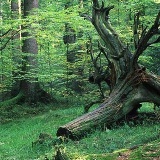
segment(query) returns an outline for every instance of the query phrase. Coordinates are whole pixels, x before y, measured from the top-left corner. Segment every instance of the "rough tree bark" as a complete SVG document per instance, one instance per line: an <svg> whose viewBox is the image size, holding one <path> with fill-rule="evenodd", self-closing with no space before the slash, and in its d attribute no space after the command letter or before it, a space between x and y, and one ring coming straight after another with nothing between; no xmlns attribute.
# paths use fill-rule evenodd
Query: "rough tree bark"
<svg viewBox="0 0 160 160"><path fill-rule="evenodd" d="M80 138L80 137L85 135L86 132L97 126L105 124L107 126L118 120L122 118L126 115L135 112L139 107L141 102L152 102L160 106L160 77L151 73L147 72L145 68L138 63L138 59L145 49L152 44L160 42L160 36L156 36L159 38L153 39L153 35L158 35L160 32L159 25L160 27L160 11L158 14L154 22L154 23L148 31L147 31L145 27L142 31L141 36L137 36L137 26L139 18L137 14L135 17L134 34L135 52L132 54L128 47L123 44L120 39L118 35L112 27L109 21L109 12L114 6L104 7L104 2L100 7L98 0L93 0L93 6L92 17L87 17L92 23L100 36L104 40L105 47L101 46L101 50L106 57L109 65L109 70L110 84L111 92L109 96L98 108L91 112L83 115L67 124L60 126L57 132L57 136L65 136L74 139Z"/></svg>
<svg viewBox="0 0 160 160"><path fill-rule="evenodd" d="M23 42L22 51L24 54L22 68L22 74L23 74L25 78L20 82L20 89L24 95L25 102L31 103L44 102L48 102L51 100L51 96L43 90L40 87L37 76L37 62L38 46L37 42L34 36L33 37L35 29L31 26L33 25L29 25L24 28L30 30L30 32L24 32L22 35L23 39L24 38ZM29 15L34 14L36 13L32 10L38 8L38 0L24 0L24 2L23 7L24 5L23 12L24 18L25 18ZM30 76L28 77L25 75L29 73L29 72L33 75Z"/></svg>

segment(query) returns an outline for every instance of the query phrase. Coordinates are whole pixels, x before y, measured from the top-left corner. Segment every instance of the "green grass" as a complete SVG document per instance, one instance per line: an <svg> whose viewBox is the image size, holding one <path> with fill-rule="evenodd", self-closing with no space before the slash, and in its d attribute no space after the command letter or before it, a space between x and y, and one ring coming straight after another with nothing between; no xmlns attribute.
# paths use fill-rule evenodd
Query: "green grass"
<svg viewBox="0 0 160 160"><path fill-rule="evenodd" d="M139 110L139 112L143 112L148 113L154 112L154 104L152 103L142 103L142 106Z"/></svg>
<svg viewBox="0 0 160 160"><path fill-rule="evenodd" d="M139 160L144 160L151 159L151 160L155 159L156 160L160 159L160 139L157 139L159 140L153 142L149 144L147 144L143 146L132 152L130 156L130 160L136 160L134 159Z"/></svg>
<svg viewBox="0 0 160 160"><path fill-rule="evenodd" d="M83 107L60 108L52 107L51 110L47 109L43 115L40 111L39 115L30 114L24 118L16 118L12 121L7 123L1 124L0 129L0 133L1 137L0 142L0 159L5 160L23 160L44 159L44 154L51 158L55 152L54 147L50 147L46 145L41 145L32 147L32 142L38 138L39 134L44 132L47 133L52 134L55 139L56 137L56 132L59 126L63 125L77 117L83 113ZM118 152L110 153L118 150L146 144L151 143L156 140L160 138L160 126L158 122L154 121L150 121L146 118L142 123L133 124L132 122L128 123L124 123L119 126L114 125L112 129L107 129L103 131L97 129L94 133L91 134L79 141L70 141L66 144L63 144L66 149L66 153L73 159L78 159L79 156L82 159L113 159L118 156ZM138 149L132 155L131 153L131 158L136 157L143 154L141 152L145 153L145 149ZM143 110L152 111L152 106L144 103L142 110L144 112ZM159 150L156 154L156 156L160 156ZM28 109L24 109L25 112ZM160 149L160 143L159 146Z"/></svg>
<svg viewBox="0 0 160 160"><path fill-rule="evenodd" d="M51 110L44 114L37 116L36 116L25 118L18 119L6 124L2 124L0 127L0 133L1 137L0 142L0 159L8 160L13 159L19 160L28 159L33 159L38 157L46 152L47 147L37 148L32 148L32 142L36 140L38 138L39 134L43 132L52 134L55 136L58 127L64 123L68 122L72 119L77 117L81 112L79 108L69 108L71 109L67 109Z"/></svg>

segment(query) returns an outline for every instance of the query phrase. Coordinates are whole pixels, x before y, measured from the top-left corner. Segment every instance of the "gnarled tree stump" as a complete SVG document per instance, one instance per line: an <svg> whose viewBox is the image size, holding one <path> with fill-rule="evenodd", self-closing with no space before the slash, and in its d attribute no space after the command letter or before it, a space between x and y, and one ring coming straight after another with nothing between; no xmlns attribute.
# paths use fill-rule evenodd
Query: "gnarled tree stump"
<svg viewBox="0 0 160 160"><path fill-rule="evenodd" d="M160 27L160 11L156 18L154 23L148 31L144 28L141 35L137 36L138 32L138 28L139 14L135 15L134 32L135 51L133 55L128 47L123 44L119 38L118 34L114 30L111 25L108 18L109 12L114 6L104 7L104 3L102 3L102 6L99 5L98 0L93 0L93 8L92 17L87 17L92 23L96 29L98 33L104 42L105 46L106 47L102 47L99 43L99 47L101 51L105 56L108 63L109 71L104 73L107 73L106 77L110 76L110 84L111 92L109 96L98 108L93 111L83 115L80 117L62 126L60 126L57 132L57 136L64 136L68 137L72 139L77 139L83 136L90 130L97 126L105 124L107 126L118 120L122 118L129 113L134 112L138 109L140 103L145 102L152 102L160 106L160 77L146 71L146 69L138 64L138 59L145 49L152 44L160 42L160 37L153 40L153 36L160 33L159 25ZM90 49L91 55L95 68L97 67L96 62L98 57L94 60L93 58L92 49Z"/></svg>

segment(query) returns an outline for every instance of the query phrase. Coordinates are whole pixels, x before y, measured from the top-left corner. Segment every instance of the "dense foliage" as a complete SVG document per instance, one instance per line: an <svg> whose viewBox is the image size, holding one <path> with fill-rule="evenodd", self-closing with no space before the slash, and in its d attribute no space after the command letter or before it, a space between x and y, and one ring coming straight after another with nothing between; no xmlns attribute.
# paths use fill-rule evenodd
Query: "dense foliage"
<svg viewBox="0 0 160 160"><path fill-rule="evenodd" d="M1 2L1 46L6 46L1 50L0 61L0 82L1 102L5 99L3 95L12 89L14 84L17 80L28 79L30 82L33 77L37 77L42 88L51 94L55 98L59 100L63 100L63 97L70 99L69 97L76 93L77 95L83 93L83 99L84 101L88 95L99 97L100 95L98 87L88 83L88 77L94 70L89 53L87 55L87 44L91 37L92 40L94 52L98 54L97 41L99 38L92 25L81 15L84 14L91 14L91 1L52 1L48 0L46 1L39 1L39 8L33 11L35 13L25 18L20 11L17 17L17 12L11 10L11 5L10 1L5 1ZM132 32L133 18L135 13L139 11L141 15L140 23L145 26L150 26L152 23L159 9L159 4L151 0L148 1L144 0L139 1L135 0L131 0L117 1L113 0L105 3L108 5L114 4L115 8L112 12L111 16L112 23L116 28L120 36L126 44L133 44ZM12 37L18 33L27 31L28 30L24 27L31 24L34 31L29 31L34 38L35 36L38 43L38 55L35 57L38 61L38 65L29 71L25 75L21 74L23 52L20 47L23 42L23 38L17 39ZM143 65L153 72L158 73L160 60L159 50L156 44L154 45L139 59ZM69 24L72 28L76 37L76 42L64 44L64 35L73 34L66 30L64 25ZM68 61L68 52L72 57L74 51L74 61ZM79 82L74 84L80 86L70 86L70 82L75 82L73 81ZM107 68L107 64L103 64L103 56L102 58L102 65ZM24 26L20 32L19 30L20 26ZM65 8L68 3L69 7ZM106 88L105 84L102 88ZM141 33L141 28L138 29ZM94 86L95 90L92 90Z"/></svg>

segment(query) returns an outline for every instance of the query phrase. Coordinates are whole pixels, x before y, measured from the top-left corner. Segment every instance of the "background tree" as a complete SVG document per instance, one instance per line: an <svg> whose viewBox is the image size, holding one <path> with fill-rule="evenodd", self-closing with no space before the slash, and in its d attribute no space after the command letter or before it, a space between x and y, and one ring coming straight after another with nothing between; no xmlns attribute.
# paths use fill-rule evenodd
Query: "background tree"
<svg viewBox="0 0 160 160"><path fill-rule="evenodd" d="M23 32L22 36L23 40L22 52L24 53L22 59L22 65L20 73L21 77L20 84L19 92L17 96L10 100L9 100L7 104L10 103L17 102L23 98L23 101L30 103L36 103L39 101L43 102L47 102L51 100L51 97L46 92L41 89L39 83L38 84L37 71L37 59L38 47L36 39L33 37L34 33L34 29L33 24L26 24L28 25L23 25ZM33 0L24 0L23 7L23 15L25 19L27 19L29 15L33 15L37 12L34 11L34 9L38 8L38 2L37 0L31 1ZM11 2L12 10L16 10L15 9L17 6L18 5L14 2ZM15 38L13 34L12 38Z"/></svg>
<svg viewBox="0 0 160 160"><path fill-rule="evenodd" d="M12 14L10 8L12 4L8 1L1 1L3 12L1 30L1 46L0 73L2 78L0 82L1 86L1 94L2 100L9 99L10 97L10 92L13 88L14 84L19 80L23 80L30 81L32 78L39 83L41 88L55 97L60 103L68 101L70 105L71 103L87 106L99 102L100 93L99 92L98 85L90 84L88 82L88 77L94 75L95 69L91 59L91 52L87 52L86 44L92 46L92 54L95 59L100 52L97 48L99 38L95 30L91 24L82 17L83 13L85 15L91 13L91 2L87 1L73 1L72 5L68 9L64 10L64 6L66 5L66 1L53 1L49 0L45 1L39 1L39 8L32 14L28 14L24 19L14 16L11 21ZM136 1L118 1L112 0L110 3L114 2L115 8L112 12L112 22L120 36L126 44L129 43L129 49L134 53L134 42L132 37L131 39L131 28L132 22L128 17L127 11L130 14L133 21L133 15L135 11L138 11L140 4ZM24 33L26 30L29 34L33 34L29 38L35 38L38 44L38 54L26 54L22 53L21 49L17 50L18 46L22 46L22 41L11 37L20 34L18 27L22 25L24 26ZM70 45L70 50L75 49L76 61L69 65L66 59L66 47L63 42L64 31L65 29L65 24L70 24L74 30L76 35L76 42ZM159 65L158 52L158 45L150 46L139 59L140 63L146 66L151 71L156 73ZM152 19L151 15L155 15L159 8L157 4L156 4L151 1L144 1L142 5L145 5L145 15L140 18L140 24L151 25L150 19ZM67 84L67 76L69 81L79 81L83 83L82 88L82 97L71 89L67 89L66 82ZM27 71L22 73L22 58L25 59L25 56L36 55L32 57L36 60L36 72L34 66L32 70L30 65L27 65ZM101 60L101 70L106 71L108 63L105 59L105 55L101 53L96 65L99 66ZM107 89L107 85L104 80L101 84L105 98L109 92L104 90ZM76 73L68 76L67 66L75 71ZM83 70L83 75L79 74L79 68ZM13 97L15 97L20 90L17 90ZM153 54L151 53L156 50L157 54ZM81 31L83 31L83 35L79 36ZM79 4L83 4L83 7L79 7ZM104 45L103 41L99 42ZM92 41L90 45L90 37ZM15 58L19 58L18 62ZM122 12L119 14L118 10ZM152 12L152 14L147 14ZM27 37L22 39L27 39Z"/></svg>
<svg viewBox="0 0 160 160"><path fill-rule="evenodd" d="M13 76L11 77L13 77L13 81L11 93L11 97L12 95L13 97L17 95L19 91L20 87L20 81L18 77L18 74L20 74L19 70L21 65L21 59L20 55L22 50L20 40L21 42L21 25L19 25L16 29L12 31L13 36L12 37L12 52L11 50L13 57L13 62L15 65L15 66L12 72ZM11 3L11 18L14 20L12 21L19 19L21 19L21 1L19 0L12 0ZM18 29L19 32L15 35L14 36L14 32L17 32Z"/></svg>
<svg viewBox="0 0 160 160"><path fill-rule="evenodd" d="M25 29L30 31L26 32L25 32L22 34L23 40L22 52L25 54L23 60L22 69L22 73L24 76L24 78L21 82L20 88L24 93L25 97L28 102L33 102L33 103L38 101L38 97L39 97L37 90L38 92L40 89L40 87L38 83L36 70L37 64L38 45L36 39L31 35L34 35L34 29L31 24L30 26L23 26L24 28ZM24 5L23 3L24 8L23 15L26 19L29 14L34 14L32 13L33 9L39 8L38 7L38 0L24 0ZM29 77L30 73L33 74L31 78ZM27 75L28 73L28 77Z"/></svg>

